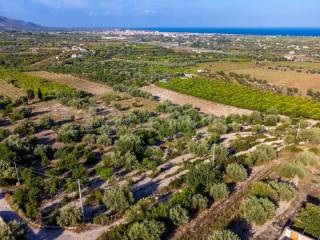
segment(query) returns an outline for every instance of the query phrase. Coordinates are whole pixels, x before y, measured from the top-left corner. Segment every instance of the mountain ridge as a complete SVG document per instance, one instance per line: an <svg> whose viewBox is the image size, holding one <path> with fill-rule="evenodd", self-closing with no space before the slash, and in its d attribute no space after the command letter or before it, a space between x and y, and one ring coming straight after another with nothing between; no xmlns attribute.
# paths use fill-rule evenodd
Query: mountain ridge
<svg viewBox="0 0 320 240"><path fill-rule="evenodd" d="M23 21L14 19L12 19L2 16L0 16L0 30L46 30L50 29L49 27L41 26L37 24L30 22Z"/></svg>

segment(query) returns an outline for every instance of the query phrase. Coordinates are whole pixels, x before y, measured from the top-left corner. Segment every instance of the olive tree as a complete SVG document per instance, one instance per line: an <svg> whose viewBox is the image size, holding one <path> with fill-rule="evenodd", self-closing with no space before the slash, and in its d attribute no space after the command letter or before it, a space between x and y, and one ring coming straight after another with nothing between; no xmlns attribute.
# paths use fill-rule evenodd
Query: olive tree
<svg viewBox="0 0 320 240"><path fill-rule="evenodd" d="M124 213L130 206L134 201L133 195L128 186L123 186L115 185L110 189L105 191L104 195L102 199L103 202L106 206L108 208L114 212L119 213Z"/></svg>
<svg viewBox="0 0 320 240"><path fill-rule="evenodd" d="M219 230L221 231L216 231L211 235L209 236L207 240L240 240L240 239L236 234L229 230Z"/></svg>
<svg viewBox="0 0 320 240"><path fill-rule="evenodd" d="M229 191L227 185L224 183L220 183L216 184L213 184L210 189L210 196L216 201L220 200L221 199L227 198L229 194Z"/></svg>
<svg viewBox="0 0 320 240"><path fill-rule="evenodd" d="M157 240L161 239L161 235L162 235L165 229L165 227L163 223L153 220L143 220L145 221L133 223L129 229L128 234L129 239L132 240Z"/></svg>
<svg viewBox="0 0 320 240"><path fill-rule="evenodd" d="M174 206L170 208L169 213L169 217L171 221L172 221L174 225L178 226L183 225L187 223L189 219L188 212L187 210L181 207L181 205L174 205Z"/></svg>
<svg viewBox="0 0 320 240"><path fill-rule="evenodd" d="M241 205L241 209L243 213L244 218L245 218L250 222L254 223L258 225L263 225L263 224L274 216L276 211L276 207L274 203L269 200L265 198L259 198L252 196L244 201Z"/></svg>
<svg viewBox="0 0 320 240"><path fill-rule="evenodd" d="M60 209L59 214L57 217L57 224L62 227L70 227L75 226L81 223L82 221L82 217L80 209L74 206L67 206Z"/></svg>
<svg viewBox="0 0 320 240"><path fill-rule="evenodd" d="M232 163L228 165L226 169L226 174L231 180L239 182L244 181L247 177L248 175L246 170L243 166L243 165L236 163Z"/></svg>
<svg viewBox="0 0 320 240"><path fill-rule="evenodd" d="M0 239L5 240L21 240L25 239L26 234L26 230L20 225L18 221L14 220L12 222L11 220L8 224L0 225Z"/></svg>

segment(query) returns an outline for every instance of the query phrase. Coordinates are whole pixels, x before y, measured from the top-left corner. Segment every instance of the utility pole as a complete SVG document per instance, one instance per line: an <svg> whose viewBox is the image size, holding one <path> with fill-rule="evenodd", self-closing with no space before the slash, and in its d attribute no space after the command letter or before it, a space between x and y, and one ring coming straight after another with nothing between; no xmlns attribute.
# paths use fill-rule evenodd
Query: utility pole
<svg viewBox="0 0 320 240"><path fill-rule="evenodd" d="M79 196L81 208L82 213L83 217L84 222L85 220L85 216L83 206L82 197L81 190L80 179L78 179L78 184L79 192Z"/></svg>
<svg viewBox="0 0 320 240"><path fill-rule="evenodd" d="M299 120L298 128L296 138L297 140L299 136L300 127L300 123L301 124Z"/></svg>
<svg viewBox="0 0 320 240"><path fill-rule="evenodd" d="M214 164L215 160L215 156L216 144L213 145L212 159L212 163Z"/></svg>
<svg viewBox="0 0 320 240"><path fill-rule="evenodd" d="M14 160L14 164L17 178L18 184L19 186L20 184L20 180L17 168L15 161Z"/></svg>

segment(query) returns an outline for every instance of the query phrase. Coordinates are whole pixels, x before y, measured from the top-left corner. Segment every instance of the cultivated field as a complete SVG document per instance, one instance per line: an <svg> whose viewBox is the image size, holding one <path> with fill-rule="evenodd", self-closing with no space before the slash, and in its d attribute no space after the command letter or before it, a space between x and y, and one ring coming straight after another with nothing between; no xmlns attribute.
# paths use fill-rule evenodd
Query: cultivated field
<svg viewBox="0 0 320 240"><path fill-rule="evenodd" d="M217 116L226 116L230 114L238 113L239 114L247 114L251 112L250 110L243 109L225 105L215 103L198 98L179 93L162 88L152 85L152 86L141 87L142 90L150 93L155 96L159 97L161 101L168 100L172 101L172 102L180 105L187 104L191 104L195 107L200 109L202 112L216 115Z"/></svg>
<svg viewBox="0 0 320 240"><path fill-rule="evenodd" d="M304 96L308 89L320 90L320 74L311 74L306 72L307 70L316 69L320 69L320 63L292 63L288 62L272 63L266 63L265 67L258 66L252 63L242 63L224 62L219 63L214 63L208 67L214 71L218 71L233 72L239 74L249 75L256 78L260 80L265 80L272 84L278 86L294 88L298 88ZM289 66L295 68L294 70L286 67L286 71L281 71L280 69L284 69L284 66ZM295 70L299 68L303 68L300 73ZM283 67L276 70L275 69L278 65ZM273 69L269 69L268 66L274 67Z"/></svg>
<svg viewBox="0 0 320 240"><path fill-rule="evenodd" d="M69 86L73 87L80 90L84 90L92 94L96 95L100 95L111 91L113 90L109 87L105 85L89 81L75 77L71 75L63 74L51 73L44 71L38 71L34 72L30 72L26 74L28 74L46 79L52 81L68 85Z"/></svg>

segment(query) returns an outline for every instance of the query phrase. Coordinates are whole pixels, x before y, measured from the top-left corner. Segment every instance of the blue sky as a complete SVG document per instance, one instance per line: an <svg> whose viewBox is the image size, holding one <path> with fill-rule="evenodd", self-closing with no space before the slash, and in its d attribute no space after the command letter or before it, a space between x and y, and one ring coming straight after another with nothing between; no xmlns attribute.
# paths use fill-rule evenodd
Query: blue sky
<svg viewBox="0 0 320 240"><path fill-rule="evenodd" d="M43 25L49 26L66 27L320 27L320 0L0 0L0 15L12 18L30 21Z"/></svg>

